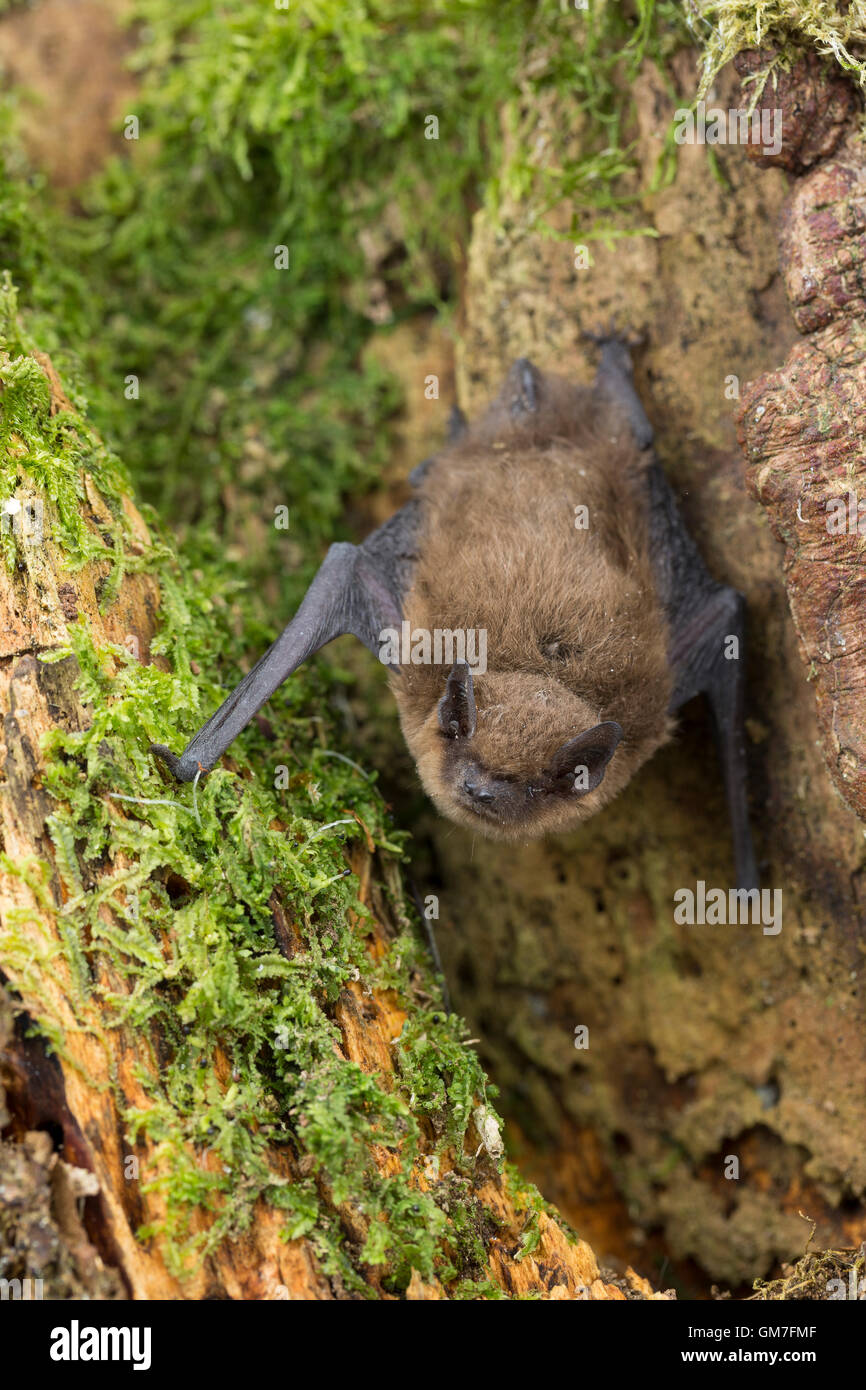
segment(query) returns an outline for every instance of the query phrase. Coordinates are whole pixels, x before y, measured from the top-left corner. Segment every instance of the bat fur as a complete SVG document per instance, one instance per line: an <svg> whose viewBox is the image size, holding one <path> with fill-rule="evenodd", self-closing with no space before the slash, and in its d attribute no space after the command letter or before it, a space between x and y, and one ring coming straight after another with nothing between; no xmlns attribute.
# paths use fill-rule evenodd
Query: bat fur
<svg viewBox="0 0 866 1390"><path fill-rule="evenodd" d="M623 413L597 393L545 375L535 413L515 421L498 405L428 468L419 485L421 512L413 583L404 599L404 616L412 630L487 630L487 671L471 680L477 720L471 737L445 735L438 715L446 677L441 665L403 665L390 676L402 728L427 793L444 815L462 825L499 839L522 839L571 829L606 805L671 733L672 676L667 655L668 625L652 569L647 506L647 452L639 448ZM577 736L612 720L623 732L599 785L580 796L574 793L575 766L585 764L578 753L557 770L557 754ZM589 526L575 528L575 506L588 508ZM488 788L494 800L479 798L478 789Z"/></svg>

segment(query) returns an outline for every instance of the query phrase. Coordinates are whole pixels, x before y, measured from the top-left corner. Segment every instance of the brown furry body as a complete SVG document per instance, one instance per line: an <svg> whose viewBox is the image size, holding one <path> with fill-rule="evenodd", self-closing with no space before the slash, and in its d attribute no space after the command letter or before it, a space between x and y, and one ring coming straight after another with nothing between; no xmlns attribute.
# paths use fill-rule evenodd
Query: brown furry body
<svg viewBox="0 0 866 1390"><path fill-rule="evenodd" d="M448 672L442 665L403 665L391 679L403 730L426 791L446 817L496 838L523 839L571 828L605 806L669 735L672 680L667 657L668 625L651 566L645 472L650 460L635 444L627 422L602 395L547 376L540 408L530 421L515 425L499 403L460 441L436 459L419 485L421 516L417 562L402 613L412 629L487 629L487 671L473 680L478 722L471 739L446 738L436 715ZM558 749L583 731L609 719L622 725L622 738L598 787L579 797L545 791L544 770ZM459 789L465 759L516 789L508 815L470 805ZM582 505L590 512L587 530L575 527L575 508Z"/></svg>

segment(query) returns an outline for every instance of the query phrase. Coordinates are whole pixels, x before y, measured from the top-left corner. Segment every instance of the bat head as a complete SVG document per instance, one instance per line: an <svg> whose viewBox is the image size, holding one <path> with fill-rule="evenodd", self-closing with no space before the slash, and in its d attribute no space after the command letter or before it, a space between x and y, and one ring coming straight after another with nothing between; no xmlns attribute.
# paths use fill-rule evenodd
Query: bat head
<svg viewBox="0 0 866 1390"><path fill-rule="evenodd" d="M447 677L441 698L420 725L403 718L404 732L426 790L441 812L458 824L499 840L520 840L565 831L592 815L624 785L633 770L625 750L615 758L624 732L616 721L600 720L597 711L557 681L523 673L489 673L474 679L468 664L457 662Z"/></svg>

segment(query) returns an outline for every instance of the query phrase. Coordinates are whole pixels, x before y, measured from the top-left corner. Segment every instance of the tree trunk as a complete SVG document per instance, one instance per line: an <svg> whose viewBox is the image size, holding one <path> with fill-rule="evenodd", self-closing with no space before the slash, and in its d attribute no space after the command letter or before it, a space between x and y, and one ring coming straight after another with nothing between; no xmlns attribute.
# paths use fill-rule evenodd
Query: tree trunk
<svg viewBox="0 0 866 1390"><path fill-rule="evenodd" d="M837 571L813 564L795 510L821 419L837 421L845 446L813 497L812 516L828 489L847 497L844 461L859 449L862 369L848 354L844 384L820 396L813 364L837 376L817 342L809 370L769 379L777 409L748 431L758 441L749 476L784 532L794 626L786 597L782 552L746 489L735 415L747 382L786 355L798 336L786 297L814 299L795 279L805 251L780 276L774 227L785 205L803 199L782 168L758 169L737 146L716 145L714 178L704 144L680 146L674 181L613 218L622 237L608 244L569 232L570 204L550 214L561 240L540 234L530 198L477 214L470 252L457 391L470 415L491 398L512 360L526 354L542 368L589 381L595 366L584 332L616 324L645 338L635 355L639 389L655 428L659 456L712 573L748 599L748 728L754 826L764 888L782 890L783 930L764 936L760 926L678 925L673 916L676 889L731 884L731 846L709 722L699 703L684 710L677 737L581 835L517 848L467 842L430 816L431 872L444 884L440 947L458 1005L482 1038L482 1057L502 1088L505 1115L523 1139L522 1164L600 1250L635 1260L649 1230L660 1231L686 1288L699 1291L694 1264L725 1286L743 1287L804 1250L813 1219L816 1246L857 1246L866 1234L866 1021L861 983L864 916L863 767L862 538L849 537ZM828 155L856 106L844 80L832 75L816 102L813 76L798 74L792 96L814 119L799 123L814 139L805 159ZM650 185L675 105L655 68L647 65L635 87L641 172L630 189L637 196ZM817 303L834 299L840 264L852 267L843 284L860 314L858 216L843 199L862 185L850 169L833 192L838 251L826 250ZM546 149L545 128L566 128L568 111L530 111L518 137L525 148ZM726 110L746 103L730 67L716 81L711 104ZM691 57L681 52L671 70L686 109L695 95ZM810 265L829 236L820 188L813 199ZM825 653L829 632L848 642L848 662ZM577 1025L589 1026L589 1049L573 1047ZM785 108L786 147L794 127L790 102ZM797 635L818 669L803 666ZM626 235L648 225L656 235Z"/></svg>

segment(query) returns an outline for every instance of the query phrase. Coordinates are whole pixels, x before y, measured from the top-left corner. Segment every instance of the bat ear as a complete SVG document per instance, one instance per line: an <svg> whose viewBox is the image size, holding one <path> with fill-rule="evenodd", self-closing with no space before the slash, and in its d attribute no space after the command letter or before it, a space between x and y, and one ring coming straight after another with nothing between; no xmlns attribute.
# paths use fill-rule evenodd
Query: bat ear
<svg viewBox="0 0 866 1390"><path fill-rule="evenodd" d="M476 711L471 670L466 662L456 662L447 679L445 693L438 705L438 719L440 730L447 736L453 738L470 738L474 735L476 727Z"/></svg>
<svg viewBox="0 0 866 1390"><path fill-rule="evenodd" d="M561 794L582 796L598 787L604 777L606 769L623 735L622 727L616 721L607 721L597 725L564 744L557 750L546 771L546 777L554 790Z"/></svg>

